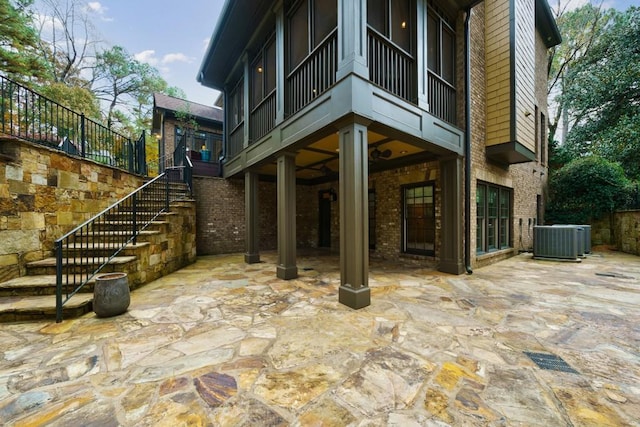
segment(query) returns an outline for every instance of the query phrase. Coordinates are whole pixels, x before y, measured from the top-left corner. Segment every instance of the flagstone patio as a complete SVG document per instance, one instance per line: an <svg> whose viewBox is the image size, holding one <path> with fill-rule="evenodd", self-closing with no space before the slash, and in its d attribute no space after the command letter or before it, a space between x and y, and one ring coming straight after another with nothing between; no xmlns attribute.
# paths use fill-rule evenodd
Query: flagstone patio
<svg viewBox="0 0 640 427"><path fill-rule="evenodd" d="M640 258L615 252L598 252L578 264L532 260L528 253L477 270L470 276L453 276L414 266L372 261L370 278L372 305L356 312L338 303L339 269L336 255L298 257L299 279L285 281L275 278L276 253L262 254L263 263L246 265L242 255L200 257L196 263L134 291L128 312L115 318L97 318L92 314L58 324L41 322L0 324L0 424L11 426L167 426L190 425L233 426L516 426L610 426L640 425ZM559 356L567 365L552 361L557 370L541 369L525 352Z"/></svg>

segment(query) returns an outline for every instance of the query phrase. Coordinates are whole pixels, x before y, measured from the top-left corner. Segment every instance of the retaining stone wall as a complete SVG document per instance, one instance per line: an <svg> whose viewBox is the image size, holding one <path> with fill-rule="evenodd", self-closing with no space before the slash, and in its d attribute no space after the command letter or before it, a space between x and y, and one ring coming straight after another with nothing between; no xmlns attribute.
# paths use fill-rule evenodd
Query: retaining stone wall
<svg viewBox="0 0 640 427"><path fill-rule="evenodd" d="M0 136L0 243L0 281L8 280L25 274L25 264L51 256L55 240L143 184L142 177L129 174L121 170L105 166L95 162L71 156L49 148L7 136Z"/></svg>

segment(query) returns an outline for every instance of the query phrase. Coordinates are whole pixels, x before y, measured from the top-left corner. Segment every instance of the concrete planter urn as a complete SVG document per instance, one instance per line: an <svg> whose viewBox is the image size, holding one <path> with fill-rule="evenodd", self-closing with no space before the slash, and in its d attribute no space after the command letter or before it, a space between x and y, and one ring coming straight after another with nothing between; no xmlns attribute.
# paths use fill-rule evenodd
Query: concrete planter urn
<svg viewBox="0 0 640 427"><path fill-rule="evenodd" d="M94 287L93 306L93 310L98 317L110 317L124 313L127 309L130 303L130 294L127 273L108 273L96 277L96 281Z"/></svg>

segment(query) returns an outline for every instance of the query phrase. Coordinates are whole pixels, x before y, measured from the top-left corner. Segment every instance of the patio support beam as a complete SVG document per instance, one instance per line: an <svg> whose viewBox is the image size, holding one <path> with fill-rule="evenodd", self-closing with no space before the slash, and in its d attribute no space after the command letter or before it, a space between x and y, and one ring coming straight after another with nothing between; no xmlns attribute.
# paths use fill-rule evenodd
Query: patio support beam
<svg viewBox="0 0 640 427"><path fill-rule="evenodd" d="M260 262L259 245L259 200L258 195L259 191L258 187L259 183L257 172L249 171L245 173L245 227L246 231L245 244L246 251L244 257L246 263L251 264Z"/></svg>
<svg viewBox="0 0 640 427"><path fill-rule="evenodd" d="M369 79L369 74L367 58L367 0L338 0L338 66L336 80L337 81L350 74L356 74L367 80Z"/></svg>
<svg viewBox="0 0 640 427"><path fill-rule="evenodd" d="M441 235L440 262L438 266L438 270L444 272L454 274L461 274L465 271L463 259L463 247L462 224L463 220L462 199L462 158L458 156L440 160L441 180L441 216L442 220L441 231Z"/></svg>
<svg viewBox="0 0 640 427"><path fill-rule="evenodd" d="M278 254L277 277L281 279L289 280L298 277L298 273L296 263L296 187L295 164L295 153L284 153L277 158L277 232Z"/></svg>
<svg viewBox="0 0 640 427"><path fill-rule="evenodd" d="M340 269L341 285L339 289L339 302L354 309L359 309L370 305L370 289L368 285L369 259L368 228L368 141L367 126L357 123L350 123L339 130L339 186L340 230Z"/></svg>

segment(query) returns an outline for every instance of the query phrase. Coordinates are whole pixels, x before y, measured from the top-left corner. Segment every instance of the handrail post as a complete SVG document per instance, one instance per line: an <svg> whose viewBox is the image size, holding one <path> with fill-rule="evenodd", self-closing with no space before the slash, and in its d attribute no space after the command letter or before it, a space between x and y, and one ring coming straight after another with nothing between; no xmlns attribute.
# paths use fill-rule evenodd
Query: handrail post
<svg viewBox="0 0 640 427"><path fill-rule="evenodd" d="M81 157L85 158L86 156L86 147L85 120L85 116L83 112L81 115L80 132L81 144L81 148L82 152Z"/></svg>
<svg viewBox="0 0 640 427"><path fill-rule="evenodd" d="M57 240L55 243L56 265L56 323L61 323L63 315L62 304L62 240Z"/></svg>
<svg viewBox="0 0 640 427"><path fill-rule="evenodd" d="M133 214L132 221L132 226L133 244L135 245L137 242L137 238L138 234L137 229L137 194L135 193L133 194L133 198L132 205L133 203L132 216Z"/></svg>
<svg viewBox="0 0 640 427"><path fill-rule="evenodd" d="M169 174L165 172L166 192L166 196L165 209L168 213L169 209L170 196L169 193Z"/></svg>

